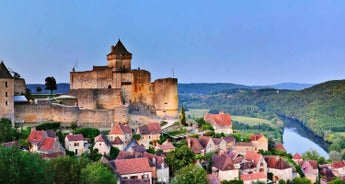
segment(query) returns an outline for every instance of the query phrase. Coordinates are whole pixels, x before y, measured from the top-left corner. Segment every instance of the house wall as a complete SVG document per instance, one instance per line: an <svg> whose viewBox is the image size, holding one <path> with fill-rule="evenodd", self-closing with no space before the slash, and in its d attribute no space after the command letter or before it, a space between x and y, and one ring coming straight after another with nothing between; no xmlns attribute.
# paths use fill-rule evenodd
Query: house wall
<svg viewBox="0 0 345 184"><path fill-rule="evenodd" d="M103 155L109 155L110 151L110 147L109 147L103 142L96 142L94 145L93 149L98 149L98 153L102 154Z"/></svg>
<svg viewBox="0 0 345 184"><path fill-rule="evenodd" d="M143 173L138 173L128 174L120 175L120 178L127 179L131 179L131 177L136 177L138 179L150 179L150 184L152 184L152 172L141 172Z"/></svg>
<svg viewBox="0 0 345 184"><path fill-rule="evenodd" d="M156 172L157 176L157 181L161 183L169 183L169 167L166 167L162 168L158 168Z"/></svg>
<svg viewBox="0 0 345 184"><path fill-rule="evenodd" d="M227 170L223 171L219 170L218 177L218 178L220 181L227 180L232 180L239 179L239 170L235 169L233 170Z"/></svg>
<svg viewBox="0 0 345 184"><path fill-rule="evenodd" d="M68 141L67 136L65 138L65 145L66 149L75 153L75 150L77 150L77 153L75 154L80 155L84 152L84 141Z"/></svg>
<svg viewBox="0 0 345 184"><path fill-rule="evenodd" d="M291 180L293 179L292 168L290 168L279 170L281 169L268 168L268 172L271 172L273 175L274 180L276 178L278 182L281 179L286 180L284 181Z"/></svg>

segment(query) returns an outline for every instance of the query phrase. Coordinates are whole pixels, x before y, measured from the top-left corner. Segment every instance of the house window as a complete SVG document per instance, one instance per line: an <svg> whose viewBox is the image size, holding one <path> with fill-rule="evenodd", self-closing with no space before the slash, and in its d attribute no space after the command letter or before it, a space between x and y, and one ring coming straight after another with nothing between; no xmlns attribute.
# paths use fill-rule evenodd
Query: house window
<svg viewBox="0 0 345 184"><path fill-rule="evenodd" d="M79 143L77 142L73 144L75 145L73 146L79 146Z"/></svg>

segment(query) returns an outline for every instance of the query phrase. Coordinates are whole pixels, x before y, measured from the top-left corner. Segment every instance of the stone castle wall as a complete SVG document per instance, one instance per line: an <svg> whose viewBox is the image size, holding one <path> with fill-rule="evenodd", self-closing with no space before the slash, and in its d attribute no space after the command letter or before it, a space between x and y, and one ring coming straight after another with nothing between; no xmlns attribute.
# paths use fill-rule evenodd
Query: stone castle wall
<svg viewBox="0 0 345 184"><path fill-rule="evenodd" d="M156 114L161 117L168 117L166 118L174 117L178 117L178 95L177 79L175 78L167 78L163 79L158 79L154 81L153 86L153 90L154 96L153 96L155 108L156 108Z"/></svg>
<svg viewBox="0 0 345 184"><path fill-rule="evenodd" d="M21 95L26 94L26 84L24 79L22 78L17 78L19 79L15 79L14 82L14 94L17 95Z"/></svg>
<svg viewBox="0 0 345 184"><path fill-rule="evenodd" d="M133 81L131 95L131 102L134 103L141 103L139 102L145 103L149 105L153 105L153 96L151 80L151 73L145 70L132 70L133 76Z"/></svg>
<svg viewBox="0 0 345 184"><path fill-rule="evenodd" d="M0 79L0 118L6 118L12 120L13 120L14 106L13 95L14 97L14 79L10 79L4 78L5 79Z"/></svg>

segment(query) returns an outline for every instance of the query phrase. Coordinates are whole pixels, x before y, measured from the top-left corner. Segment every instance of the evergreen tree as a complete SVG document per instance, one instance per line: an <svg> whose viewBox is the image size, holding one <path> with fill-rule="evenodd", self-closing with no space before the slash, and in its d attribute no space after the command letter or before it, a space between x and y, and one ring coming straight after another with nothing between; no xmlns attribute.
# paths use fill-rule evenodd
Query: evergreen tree
<svg viewBox="0 0 345 184"><path fill-rule="evenodd" d="M56 81L54 77L46 77L45 82L45 87L46 85L45 89L48 90L52 91L51 92L51 96L53 91L53 90L57 90L57 86Z"/></svg>

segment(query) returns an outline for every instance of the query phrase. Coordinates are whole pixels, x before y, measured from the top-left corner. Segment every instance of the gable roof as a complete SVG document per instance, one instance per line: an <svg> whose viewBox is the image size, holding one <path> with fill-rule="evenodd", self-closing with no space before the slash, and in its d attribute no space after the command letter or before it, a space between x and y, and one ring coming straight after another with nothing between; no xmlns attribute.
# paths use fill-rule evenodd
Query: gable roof
<svg viewBox="0 0 345 184"><path fill-rule="evenodd" d="M119 39L116 45L111 47L111 51L108 55L108 56L111 55L129 56L132 56L132 52L131 54L125 47Z"/></svg>
<svg viewBox="0 0 345 184"><path fill-rule="evenodd" d="M257 141L261 139L261 138L265 138L266 137L262 134L258 133L259 134L252 134L250 137L251 141Z"/></svg>
<svg viewBox="0 0 345 184"><path fill-rule="evenodd" d="M267 177L266 173L260 172L256 173L250 174L244 174L240 176L241 180L246 181L257 180L262 179L266 179Z"/></svg>
<svg viewBox="0 0 345 184"><path fill-rule="evenodd" d="M101 134L99 135L94 138L95 140L95 142L101 142L105 143L109 148L111 145L109 141L104 135Z"/></svg>
<svg viewBox="0 0 345 184"><path fill-rule="evenodd" d="M142 157L144 158L123 159L119 160L115 160L115 164L116 172L121 175L128 174L132 174L146 172L151 172L151 167L150 169L149 161L147 157Z"/></svg>
<svg viewBox="0 0 345 184"><path fill-rule="evenodd" d="M279 143L278 143L276 144L275 144L274 148L279 151L283 151L286 152L286 150L283 144Z"/></svg>
<svg viewBox="0 0 345 184"><path fill-rule="evenodd" d="M345 167L345 161L337 161L339 162L335 162L331 164L331 168L334 169L341 168Z"/></svg>
<svg viewBox="0 0 345 184"><path fill-rule="evenodd" d="M225 154L217 155L219 154L213 154L212 157L212 165L218 169L223 171L226 170L230 170L234 169L234 164L230 157L229 157Z"/></svg>
<svg viewBox="0 0 345 184"><path fill-rule="evenodd" d="M124 125L121 123L116 123L113 127L109 133L109 135L112 134L119 134L123 135L125 134L132 133L132 131L130 127L131 126L125 125Z"/></svg>
<svg viewBox="0 0 345 184"><path fill-rule="evenodd" d="M187 137L187 141L188 147L190 147L194 152L194 153L198 154L203 153L204 147L202 146L197 138Z"/></svg>
<svg viewBox="0 0 345 184"><path fill-rule="evenodd" d="M254 152L248 151L247 150L245 157L245 159L249 161L253 161L253 162L256 166L262 157L262 155Z"/></svg>
<svg viewBox="0 0 345 184"><path fill-rule="evenodd" d="M119 145L123 144L123 141L117 136L116 136L113 142L112 143L112 144Z"/></svg>
<svg viewBox="0 0 345 184"><path fill-rule="evenodd" d="M118 159L126 159L135 158L135 155L134 155L130 152L122 150L121 149L117 157L115 158Z"/></svg>
<svg viewBox="0 0 345 184"><path fill-rule="evenodd" d="M71 134L73 135L68 135L66 136L69 142L70 141L84 141L84 138L82 134L73 134L75 135Z"/></svg>
<svg viewBox="0 0 345 184"><path fill-rule="evenodd" d="M172 143L169 142L161 145L158 144L156 147L159 149L163 150L164 151L171 150L175 149L175 148Z"/></svg>
<svg viewBox="0 0 345 184"><path fill-rule="evenodd" d="M139 130L140 134L157 134L162 132L161 128L159 123L148 123L150 124L144 125L139 127Z"/></svg>
<svg viewBox="0 0 345 184"><path fill-rule="evenodd" d="M213 141L215 145L219 145L222 141L224 139L218 138L212 138Z"/></svg>
<svg viewBox="0 0 345 184"><path fill-rule="evenodd" d="M45 131L39 131L35 130L31 132L28 138L28 141L32 144L37 144L41 142L45 137L47 135Z"/></svg>
<svg viewBox="0 0 345 184"><path fill-rule="evenodd" d="M205 121L210 122L208 123L214 124L214 123L218 125L219 126L228 126L232 127L232 123L230 114L225 114L220 112L219 114L206 114L204 117Z"/></svg>
<svg viewBox="0 0 345 184"><path fill-rule="evenodd" d="M214 142L213 141L212 138L208 136L200 136L199 139L200 144L205 148L210 141Z"/></svg>
<svg viewBox="0 0 345 184"><path fill-rule="evenodd" d="M280 169L280 170L290 168L292 167L281 158L282 157L276 156L264 156L265 161L266 161L268 169L269 168Z"/></svg>
<svg viewBox="0 0 345 184"><path fill-rule="evenodd" d="M236 138L230 135L228 136L227 136L223 138L227 143L231 142L235 142L236 140Z"/></svg>
<svg viewBox="0 0 345 184"><path fill-rule="evenodd" d="M302 157L298 152L294 154L296 155L293 156L293 159L300 160L298 159L302 159Z"/></svg>
<svg viewBox="0 0 345 184"><path fill-rule="evenodd" d="M1 61L0 66L0 79L6 79L4 78L9 79L13 79L13 76L12 76L7 68L3 62L4 61Z"/></svg>
<svg viewBox="0 0 345 184"><path fill-rule="evenodd" d="M41 151L48 152L52 151L52 149L55 143L55 138L47 137L46 137L42 143L39 149Z"/></svg>

